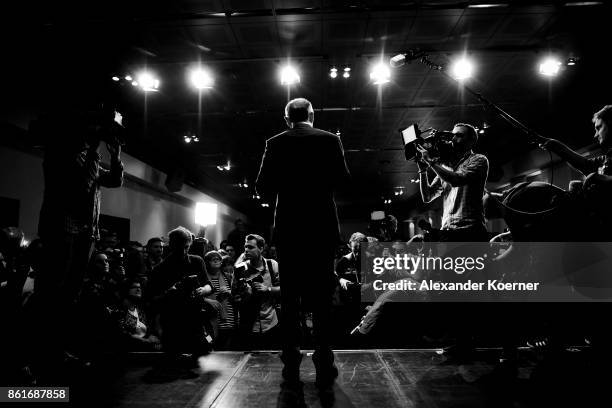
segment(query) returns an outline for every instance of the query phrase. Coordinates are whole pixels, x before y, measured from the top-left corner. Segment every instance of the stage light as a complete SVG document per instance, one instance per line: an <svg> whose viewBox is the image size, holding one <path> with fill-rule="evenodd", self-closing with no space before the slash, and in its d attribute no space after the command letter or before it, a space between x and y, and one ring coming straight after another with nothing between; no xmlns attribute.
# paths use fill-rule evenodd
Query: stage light
<svg viewBox="0 0 612 408"><path fill-rule="evenodd" d="M571 57L569 59L568 57L567 64L568 66L572 66L576 65L577 61L577 58Z"/></svg>
<svg viewBox="0 0 612 408"><path fill-rule="evenodd" d="M126 81L131 81L133 80L132 76L128 75L127 75L124 77Z"/></svg>
<svg viewBox="0 0 612 408"><path fill-rule="evenodd" d="M281 85L285 85L289 86L300 82L300 77L297 71L292 66L288 65L281 69L280 74Z"/></svg>
<svg viewBox="0 0 612 408"><path fill-rule="evenodd" d="M465 80L471 77L473 73L474 69L473 63L463 56L462 58L458 60L452 65L451 70L451 74L456 80L460 81Z"/></svg>
<svg viewBox="0 0 612 408"><path fill-rule="evenodd" d="M268 208L269 206L269 204L267 203L261 203L261 206L264 208Z"/></svg>
<svg viewBox="0 0 612 408"><path fill-rule="evenodd" d="M197 202L195 209L195 223L202 226L215 225L217 220L217 204L211 203Z"/></svg>
<svg viewBox="0 0 612 408"><path fill-rule="evenodd" d="M192 140L192 138L188 136L184 136L184 139L185 143L190 143Z"/></svg>
<svg viewBox="0 0 612 408"><path fill-rule="evenodd" d="M539 73L545 76L552 77L556 76L559 72L562 64L558 59L554 58L548 58L539 64Z"/></svg>
<svg viewBox="0 0 612 408"><path fill-rule="evenodd" d="M373 84L377 85L381 85L390 82L390 70L388 66L381 62L374 66L370 72L370 78L373 82Z"/></svg>
<svg viewBox="0 0 612 408"><path fill-rule="evenodd" d="M119 77L115 76L113 76L112 79L113 81L117 82L121 79Z"/></svg>
<svg viewBox="0 0 612 408"><path fill-rule="evenodd" d="M345 67L344 69L343 78L348 78L350 77L350 73L351 69L350 67Z"/></svg>
<svg viewBox="0 0 612 408"><path fill-rule="evenodd" d="M330 69L330 74L329 74L332 79L336 78L338 74L337 73L338 70L334 67Z"/></svg>
<svg viewBox="0 0 612 408"><path fill-rule="evenodd" d="M229 171L231 169L231 165L229 159L225 165L219 165L218 164L217 169L222 172L225 171Z"/></svg>
<svg viewBox="0 0 612 408"><path fill-rule="evenodd" d="M143 91L148 92L157 92L159 87L160 81L151 73L146 71L139 74L137 78L138 85L140 86Z"/></svg>
<svg viewBox="0 0 612 408"><path fill-rule="evenodd" d="M190 82L195 88L199 90L213 88L214 80L210 72L201 68L198 68L191 71L190 76Z"/></svg>
<svg viewBox="0 0 612 408"><path fill-rule="evenodd" d="M131 85L136 87L137 85L138 87L138 82L137 81L133 81L132 80Z"/></svg>

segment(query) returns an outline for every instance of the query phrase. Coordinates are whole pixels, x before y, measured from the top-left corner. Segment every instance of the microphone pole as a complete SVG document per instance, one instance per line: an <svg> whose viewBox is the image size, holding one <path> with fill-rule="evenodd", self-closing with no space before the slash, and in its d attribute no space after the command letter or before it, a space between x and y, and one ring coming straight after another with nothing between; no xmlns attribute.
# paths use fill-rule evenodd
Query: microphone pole
<svg viewBox="0 0 612 408"><path fill-rule="evenodd" d="M539 143L545 138L518 120L498 106L470 87L464 84L461 84L466 91L474 96L482 103L511 125L527 135L530 143ZM426 53L416 50L409 50L408 54L400 54L411 60L418 60L425 65L434 70L440 71L447 77L456 81L456 80L445 71L444 67L431 61ZM402 63L396 66L404 65ZM398 56L392 57L397 58Z"/></svg>

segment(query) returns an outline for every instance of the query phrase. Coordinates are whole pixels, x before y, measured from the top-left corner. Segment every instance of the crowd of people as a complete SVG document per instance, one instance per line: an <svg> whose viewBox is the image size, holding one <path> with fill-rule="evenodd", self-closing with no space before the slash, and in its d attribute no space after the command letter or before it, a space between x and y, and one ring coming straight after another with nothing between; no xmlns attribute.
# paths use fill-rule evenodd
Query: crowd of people
<svg viewBox="0 0 612 408"><path fill-rule="evenodd" d="M3 350L11 355L9 369L27 376L34 365L37 377L45 378L59 361L86 359L106 351L159 351L191 362L212 350L242 349L249 350L282 348L283 379L291 384L299 383L300 344L312 342L318 385L330 386L338 374L333 361L332 344L350 333L361 337L371 332L395 293L373 293L373 277L367 262L379 249L383 257L406 252L419 256L423 241L486 242L491 238L486 228L484 199L488 170L488 158L473 151L479 136L474 126L458 122L450 133L454 159L445 163L424 145L416 147L421 193L425 204L440 196L444 202L441 229L435 230L425 222L420 224L423 233L408 240L397 237L397 219L389 214L371 224L365 233L353 232L346 244L339 245L341 235L332 192L349 179L340 138L312 127L315 113L309 101L299 98L288 103L284 115L290 129L268 140L257 182L258 191L277 202L273 244L250 230L242 220L219 246L179 225L164 237L152 237L144 246L138 242L119 242L115 233L99 230L100 186L115 188L122 185L121 144L106 121L86 130L84 139L77 137L84 128L76 129L60 144L47 148L44 165L46 186L37 239L24 248L22 232L15 228L2 230L1 254L2 310L10 312L5 324L13 329ZM610 139L608 126L612 109L609 105L594 115L597 140L605 154L589 161L553 139L540 140L542 147L556 152L587 176L583 191L605 198L610 189ZM417 281L424 277L391 270L381 278L387 282L410 279ZM447 310L446 317L455 322L473 311L466 306ZM456 345L468 348L469 325L456 329ZM100 166L99 143L106 143L111 159L110 169ZM311 230L320 231L317 252L308 249ZM298 182L286 187L281 176L288 168ZM296 150L296 142L303 154L304 163L287 152ZM309 167L306 160L318 153L319 167ZM392 248L378 247L375 242L395 240ZM58 333L42 343L36 333ZM609 222L609 211L599 212L602 222ZM67 203L63 197L75 197Z"/></svg>

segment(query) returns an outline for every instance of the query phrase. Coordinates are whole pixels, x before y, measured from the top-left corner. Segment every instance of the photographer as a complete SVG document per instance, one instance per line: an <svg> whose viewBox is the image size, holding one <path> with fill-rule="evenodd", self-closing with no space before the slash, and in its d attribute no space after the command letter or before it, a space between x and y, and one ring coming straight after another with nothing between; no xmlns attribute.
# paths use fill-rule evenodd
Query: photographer
<svg viewBox="0 0 612 408"><path fill-rule="evenodd" d="M236 263L234 284L232 289L232 293L239 305L240 321L240 330L245 340L245 347L251 349L264 349L272 347L278 343L279 335L279 321L275 307L280 299L280 284L278 270L278 263L274 260L264 258L262 254L265 244L264 238L255 234L248 234L244 244L245 252Z"/></svg>
<svg viewBox="0 0 612 408"><path fill-rule="evenodd" d="M205 297L213 292L211 285L207 278L204 260L200 256L188 254L192 241L192 233L184 227L179 227L169 232L169 255L154 269L150 279L148 288L152 302L153 312L158 315L158 325L157 330L160 335L164 349L170 353L188 352L193 353L194 359L209 351L212 340L205 326L210 326L208 320L215 317L217 313L212 305Z"/></svg>
<svg viewBox="0 0 612 408"><path fill-rule="evenodd" d="M440 233L440 241L455 242L479 242L487 240L488 234L486 230L482 200L488 173L488 160L484 155L475 153L471 150L478 140L477 131L473 126L459 122L453 127L451 143L454 158L448 159L446 163L442 163L440 157L435 156L423 146L417 146L417 163L419 170L421 194L424 202L429 203L441 195L443 199L443 208L442 229ZM436 176L433 181L429 184L428 175L428 169L432 169Z"/></svg>
<svg viewBox="0 0 612 408"><path fill-rule="evenodd" d="M40 333L60 333L51 340L46 338L39 350L40 376L48 374L55 376L56 366L66 360L66 348L73 331L78 331L72 318L74 303L81 288L88 261L93 250L94 240L98 238L98 222L100 210L100 187L121 187L123 179L123 166L120 159L121 146L119 138L122 132L121 115L111 109L99 106L90 111L60 112L41 118L32 124L31 133L42 139L45 150L43 169L45 186L39 222L39 235L42 241L45 262L35 283L35 298ZM101 167L101 157L98 152L101 142L105 143L110 159L110 169Z"/></svg>

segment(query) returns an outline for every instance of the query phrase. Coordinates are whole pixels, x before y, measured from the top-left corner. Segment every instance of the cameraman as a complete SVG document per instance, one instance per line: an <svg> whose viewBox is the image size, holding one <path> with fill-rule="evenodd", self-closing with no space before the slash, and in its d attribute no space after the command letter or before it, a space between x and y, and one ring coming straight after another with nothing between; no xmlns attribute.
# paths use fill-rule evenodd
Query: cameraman
<svg viewBox="0 0 612 408"><path fill-rule="evenodd" d="M277 345L280 336L278 315L275 307L280 299L280 283L278 269L278 264L275 260L263 258L262 254L265 244L264 238L255 234L248 234L245 240L244 247L245 251L236 263L234 285L232 293L239 304L240 320L240 330L245 340L245 347L249 349L266 349Z"/></svg>
<svg viewBox="0 0 612 408"><path fill-rule="evenodd" d="M184 227L179 227L169 232L169 254L152 272L148 286L153 311L157 316L157 331L161 338L164 349L170 353L188 352L193 354L194 359L209 351L211 340L204 326L210 325L209 319L216 317L215 304L219 303L205 298L214 290L207 278L204 260L200 256L188 254L192 241L192 233Z"/></svg>
<svg viewBox="0 0 612 408"><path fill-rule="evenodd" d="M454 158L443 163L429 151L422 146L418 146L417 163L419 170L421 195L425 203L429 203L441 195L443 199L443 206L442 229L440 233L440 241L455 242L483 242L489 239L485 224L484 211L482 200L488 173L488 160L484 155L475 153L472 150L478 139L476 128L468 124L458 123L453 127L451 143ZM428 167L437 175L429 184L428 175Z"/></svg>
<svg viewBox="0 0 612 408"><path fill-rule="evenodd" d="M121 187L123 179L123 166L120 159L121 147L119 138L122 128L120 115L112 109L97 107L93 111L63 112L41 117L31 128L33 134L42 139L45 150L43 169L45 187L39 221L39 235L42 242L45 262L35 282L35 302L40 332L44 333L44 342L39 349L40 376L54 375L57 363L65 362L70 355L66 352L74 331L78 331L73 319L75 301L81 288L95 239L99 238L98 223L100 208L100 187ZM103 140L110 157L110 168L101 167L101 157L98 151ZM59 337L50 335L59 332Z"/></svg>

